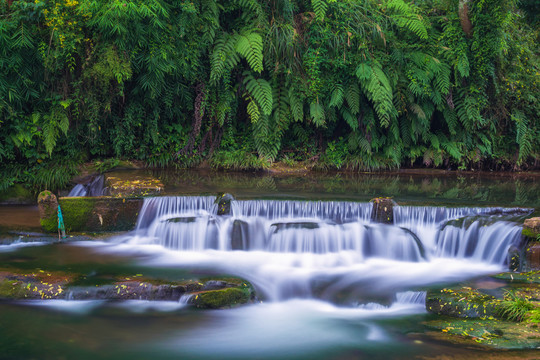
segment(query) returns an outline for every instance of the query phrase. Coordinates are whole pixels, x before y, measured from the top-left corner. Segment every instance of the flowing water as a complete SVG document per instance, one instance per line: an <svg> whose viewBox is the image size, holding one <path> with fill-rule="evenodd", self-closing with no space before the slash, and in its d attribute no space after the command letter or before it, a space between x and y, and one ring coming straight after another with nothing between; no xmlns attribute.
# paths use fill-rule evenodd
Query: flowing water
<svg viewBox="0 0 540 360"><path fill-rule="evenodd" d="M126 262L131 272L158 273L160 278L178 279L185 276L208 276L226 274L242 277L251 282L257 292L257 302L230 310L198 311L192 309L186 296L172 302L71 300L9 302L0 304L0 347L7 350L8 358L127 358L131 359L214 358L373 359L401 359L435 357L442 353L464 358L495 356L479 348L460 349L450 344L433 340L423 335L421 322L431 317L425 312L425 292L428 288L494 274L507 269L509 247L521 245L521 225L516 221L533 210L507 206L476 207L454 206L395 206L393 224L379 224L371 220L373 204L368 202L339 200L293 200L247 199L232 201L230 215L218 216L214 196L165 196L145 199L135 229L129 233L100 241L40 246L41 250L15 249L3 259L39 258L79 264L74 255L57 255L75 251L84 257L85 268L95 272L104 264ZM506 353L510 356L526 356L530 353Z"/></svg>

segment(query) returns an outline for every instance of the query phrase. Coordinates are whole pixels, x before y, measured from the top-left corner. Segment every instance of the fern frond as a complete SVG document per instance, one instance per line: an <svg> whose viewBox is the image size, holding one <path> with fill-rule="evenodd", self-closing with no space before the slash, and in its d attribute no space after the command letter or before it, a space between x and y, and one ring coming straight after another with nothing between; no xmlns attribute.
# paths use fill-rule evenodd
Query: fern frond
<svg viewBox="0 0 540 360"><path fill-rule="evenodd" d="M263 43L261 35L255 32L245 32L237 35L237 40L235 46L237 52L246 59L249 65L254 72L261 73L263 70Z"/></svg>
<svg viewBox="0 0 540 360"><path fill-rule="evenodd" d="M311 0L312 6L316 17L319 21L323 21L326 14L327 8L328 10L328 5L325 0Z"/></svg>
<svg viewBox="0 0 540 360"><path fill-rule="evenodd" d="M293 119L298 122L302 121L304 117L303 101L298 95L294 87L290 87L289 90L289 100L291 112L293 116Z"/></svg>
<svg viewBox="0 0 540 360"><path fill-rule="evenodd" d="M361 63L356 70L356 74L369 100L373 102L375 110L380 120L381 126L385 127L389 126L391 117L396 111L393 104L393 97L392 88L388 79L381 67L379 63L375 62L371 64L365 63Z"/></svg>
<svg viewBox="0 0 540 360"><path fill-rule="evenodd" d="M338 108L342 106L344 98L344 93L343 86L340 84L335 84L331 95L331 99L329 105L331 107L338 107Z"/></svg>
<svg viewBox="0 0 540 360"><path fill-rule="evenodd" d="M318 127L323 126L325 122L325 114L324 107L318 102L312 102L310 106L310 116L313 121L314 124Z"/></svg>
<svg viewBox="0 0 540 360"><path fill-rule="evenodd" d="M345 97L352 113L354 115L358 114L360 109L360 90L357 82L356 81L352 81L350 85L348 87L346 92L345 93Z"/></svg>
<svg viewBox="0 0 540 360"><path fill-rule="evenodd" d="M390 0L387 4L388 9L391 10L391 18L395 20L398 26L407 29L416 35L423 40L428 40L428 35L427 30L422 18L419 14L415 13L413 6L406 3L402 0Z"/></svg>
<svg viewBox="0 0 540 360"><path fill-rule="evenodd" d="M263 114L266 115L270 115L272 111L272 106L273 100L272 93L272 89L270 85L266 80L262 79L255 79L251 74L247 74L244 79L244 84L246 88L249 93L257 102L260 106Z"/></svg>
<svg viewBox="0 0 540 360"><path fill-rule="evenodd" d="M238 38L225 33L223 33L221 37L216 41L212 55L210 60L211 64L210 82L214 83L223 77L225 73L231 70L238 63L240 59L235 49Z"/></svg>

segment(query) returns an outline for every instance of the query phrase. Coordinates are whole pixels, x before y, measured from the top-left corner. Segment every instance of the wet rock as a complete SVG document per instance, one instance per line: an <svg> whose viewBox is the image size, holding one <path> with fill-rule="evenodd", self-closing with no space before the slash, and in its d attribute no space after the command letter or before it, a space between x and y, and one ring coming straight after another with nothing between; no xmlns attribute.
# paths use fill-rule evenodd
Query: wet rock
<svg viewBox="0 0 540 360"><path fill-rule="evenodd" d="M475 318L492 316L496 316L496 309L500 302L494 296L483 293L476 289L469 287L462 287L460 288L447 288L439 290L431 290L427 292L426 301L426 308L428 311L436 314L462 318Z"/></svg>
<svg viewBox="0 0 540 360"><path fill-rule="evenodd" d="M232 250L245 250L249 249L249 236L248 231L249 227L247 222L240 220L235 220L233 224L231 235L231 246Z"/></svg>
<svg viewBox="0 0 540 360"><path fill-rule="evenodd" d="M189 301L198 308L207 309L215 309L228 308L248 303L251 299L251 292L249 288L246 287L242 288L231 288L201 292L193 295L196 295Z"/></svg>
<svg viewBox="0 0 540 360"><path fill-rule="evenodd" d="M287 229L315 229L319 228L319 224L315 222L288 222L284 223L273 223L272 226L275 227L274 233Z"/></svg>
<svg viewBox="0 0 540 360"><path fill-rule="evenodd" d="M231 215L231 202L235 200L234 196L230 194L226 193L225 193L218 195L215 201L218 205L218 208L217 215Z"/></svg>
<svg viewBox="0 0 540 360"><path fill-rule="evenodd" d="M197 219L197 217L174 217L176 218L172 218L164 220L163 220L164 222L173 223L192 223L196 221Z"/></svg>
<svg viewBox="0 0 540 360"><path fill-rule="evenodd" d="M527 247L525 251L525 258L526 264L524 267L526 271L540 270L540 242L530 242Z"/></svg>
<svg viewBox="0 0 540 360"><path fill-rule="evenodd" d="M508 257L507 255L509 271L513 271L516 272L521 271L522 267L523 257L522 251L518 248L516 246L512 245L508 251Z"/></svg>
<svg viewBox="0 0 540 360"><path fill-rule="evenodd" d="M214 290L218 290L230 287L234 287L235 285L234 284L230 284L225 281L217 280L210 280L205 283L202 289L203 291Z"/></svg>
<svg viewBox="0 0 540 360"><path fill-rule="evenodd" d="M540 217L537 217L533 218L525 219L522 232L524 236L525 236L534 240L538 239L540 235Z"/></svg>
<svg viewBox="0 0 540 360"><path fill-rule="evenodd" d="M375 222L390 224L393 224L394 220L393 219L393 208L395 203L391 198L387 198L379 197L380 198L375 198L371 200L373 207L371 219Z"/></svg>
<svg viewBox="0 0 540 360"><path fill-rule="evenodd" d="M58 209L58 202L56 197L51 191L45 190L39 194L37 199L40 219L40 223L43 229L48 232L56 232L58 228L58 217L57 213Z"/></svg>
<svg viewBox="0 0 540 360"><path fill-rule="evenodd" d="M61 206L64 218L65 227L67 231L95 232L118 231L125 231L134 229L138 214L142 206L143 200L138 198L87 197L63 197L58 200Z"/></svg>
<svg viewBox="0 0 540 360"><path fill-rule="evenodd" d="M159 194L163 191L164 187L163 183L158 179L154 178L150 173L144 172L126 172L118 171L105 174L105 184L110 195L114 197L127 197L150 196L154 196Z"/></svg>

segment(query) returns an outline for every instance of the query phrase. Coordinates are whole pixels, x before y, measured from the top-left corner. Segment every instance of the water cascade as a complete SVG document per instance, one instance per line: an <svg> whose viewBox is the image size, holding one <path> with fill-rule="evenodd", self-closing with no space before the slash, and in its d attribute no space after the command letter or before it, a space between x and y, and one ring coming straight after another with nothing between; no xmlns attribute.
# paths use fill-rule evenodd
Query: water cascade
<svg viewBox="0 0 540 360"><path fill-rule="evenodd" d="M495 221L500 214L510 214L528 211L523 209L418 207L395 206L393 225L375 223L371 221L372 204L351 202L255 200L231 201L232 215L218 216L214 197L186 197L148 197L141 210L136 230L121 241L131 245L157 245L169 252L155 263L162 265L211 268L243 277L252 282L266 299L274 301L296 298L316 298L344 304L376 302L382 304L396 303L415 304L423 301L423 293L409 290L442 281L455 281L464 277L498 271L506 265L508 248L520 242L520 226L510 221ZM468 219L459 223L458 219Z"/></svg>
<svg viewBox="0 0 540 360"><path fill-rule="evenodd" d="M102 196L107 193L107 189L105 186L105 180L103 175L98 175L85 184L78 184L72 189L68 195L68 197L89 196Z"/></svg>

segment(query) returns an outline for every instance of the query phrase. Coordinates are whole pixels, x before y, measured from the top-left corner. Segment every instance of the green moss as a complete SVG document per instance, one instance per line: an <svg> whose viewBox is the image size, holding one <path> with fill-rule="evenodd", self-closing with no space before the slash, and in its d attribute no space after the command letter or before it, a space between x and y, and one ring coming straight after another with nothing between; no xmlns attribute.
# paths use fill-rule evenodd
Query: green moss
<svg viewBox="0 0 540 360"><path fill-rule="evenodd" d="M442 315L465 318L472 318L496 316L496 310L501 301L496 299L493 296L484 294L476 290L469 287L463 287L455 289L443 289L439 291L429 291L426 300L426 309L431 312Z"/></svg>
<svg viewBox="0 0 540 360"><path fill-rule="evenodd" d="M533 240L537 240L540 234L532 230L534 229L526 228L524 227L522 231L522 235Z"/></svg>
<svg viewBox="0 0 540 360"><path fill-rule="evenodd" d="M67 231L84 231L86 227L86 224L94 208L95 200L91 198L61 198L59 201L61 208L64 220L65 227Z"/></svg>
<svg viewBox="0 0 540 360"><path fill-rule="evenodd" d="M436 320L426 322L425 325L429 328L440 330L449 337L458 336L467 338L475 342L501 349L519 349L536 348L540 339L540 335L537 329L532 326L527 326L519 323L515 323L491 319L479 320L481 319L458 319L445 317L441 317Z"/></svg>
<svg viewBox="0 0 540 360"><path fill-rule="evenodd" d="M31 291L25 286L28 284L24 284L20 281L3 279L5 280L0 280L0 298L7 299L20 299L28 297L28 296Z"/></svg>
<svg viewBox="0 0 540 360"><path fill-rule="evenodd" d="M192 302L199 308L214 309L224 308L247 303L251 297L251 291L247 288L228 288L228 289L208 291L197 294Z"/></svg>

